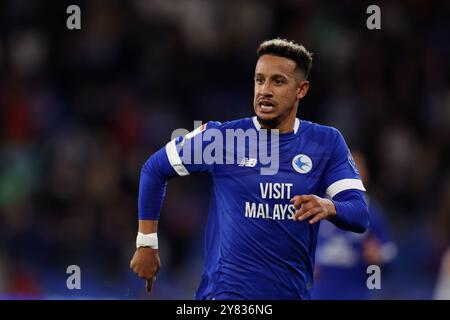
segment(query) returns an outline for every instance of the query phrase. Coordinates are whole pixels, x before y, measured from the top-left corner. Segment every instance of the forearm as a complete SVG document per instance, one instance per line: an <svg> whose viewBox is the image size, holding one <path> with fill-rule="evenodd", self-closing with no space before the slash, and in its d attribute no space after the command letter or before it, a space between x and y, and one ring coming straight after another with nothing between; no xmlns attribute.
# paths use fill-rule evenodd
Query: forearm
<svg viewBox="0 0 450 320"><path fill-rule="evenodd" d="M356 190L347 190L335 196L332 200L336 209L336 215L328 220L333 223L338 227L342 229L359 233L363 233L369 226L369 217L367 205L365 201L363 192Z"/></svg>
<svg viewBox="0 0 450 320"><path fill-rule="evenodd" d="M138 232L140 232L144 234L156 233L157 231L158 224L158 220L139 220L139 223Z"/></svg>
<svg viewBox="0 0 450 320"><path fill-rule="evenodd" d="M178 175L172 168L168 159L164 147L150 157L143 166L141 171L139 188L138 209L139 220L146 221L157 221L159 218L160 212L165 195L166 186L169 179Z"/></svg>

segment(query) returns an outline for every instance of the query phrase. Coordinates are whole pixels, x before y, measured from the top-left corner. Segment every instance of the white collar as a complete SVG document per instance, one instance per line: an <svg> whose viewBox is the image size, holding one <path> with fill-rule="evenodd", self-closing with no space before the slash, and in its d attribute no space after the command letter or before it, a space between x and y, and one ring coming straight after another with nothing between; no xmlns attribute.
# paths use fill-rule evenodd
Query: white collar
<svg viewBox="0 0 450 320"><path fill-rule="evenodd" d="M259 130L261 129L261 125L257 119L257 118L255 115L252 119L254 125L257 130ZM297 118L295 119L294 128L294 134L296 134L299 128L300 124L300 120Z"/></svg>

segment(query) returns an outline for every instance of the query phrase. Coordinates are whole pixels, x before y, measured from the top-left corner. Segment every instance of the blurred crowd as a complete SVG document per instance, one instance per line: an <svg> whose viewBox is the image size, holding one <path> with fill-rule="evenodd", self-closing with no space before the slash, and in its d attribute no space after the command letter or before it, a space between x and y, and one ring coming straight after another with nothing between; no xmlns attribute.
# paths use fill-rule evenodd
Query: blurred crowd
<svg viewBox="0 0 450 320"><path fill-rule="evenodd" d="M44 2L17 0L0 3L0 298L147 298L145 284L129 270L137 228L137 196L141 166L149 156L170 140L172 131L178 128L193 129L194 120L225 121L252 115L253 77L256 47L264 39L279 37L297 40L314 53L310 92L299 106L299 118L337 127L344 135L349 146L363 152L367 158L372 178L367 188L387 213L399 254L384 276L380 297L391 299L432 299L442 256L450 244L450 10L449 1L378 1L381 11L381 30L367 30L366 23L368 2L340 1L330 2L282 0L254 1L161 0ZM159 231L162 268L154 287L154 298L192 299L202 268L203 232L208 206L210 181L206 175L170 180L161 216ZM81 9L81 30L67 30L66 6L77 3ZM68 290L66 268L70 265L79 265L82 273L81 290Z"/></svg>

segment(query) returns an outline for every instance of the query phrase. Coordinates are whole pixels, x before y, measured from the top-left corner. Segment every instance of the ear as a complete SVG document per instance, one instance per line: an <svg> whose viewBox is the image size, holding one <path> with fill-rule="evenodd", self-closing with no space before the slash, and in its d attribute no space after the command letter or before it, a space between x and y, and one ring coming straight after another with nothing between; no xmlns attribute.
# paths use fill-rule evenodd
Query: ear
<svg viewBox="0 0 450 320"><path fill-rule="evenodd" d="M298 88L297 89L297 99L302 99L307 93L309 89L309 82L306 80L302 80L304 81L301 81Z"/></svg>

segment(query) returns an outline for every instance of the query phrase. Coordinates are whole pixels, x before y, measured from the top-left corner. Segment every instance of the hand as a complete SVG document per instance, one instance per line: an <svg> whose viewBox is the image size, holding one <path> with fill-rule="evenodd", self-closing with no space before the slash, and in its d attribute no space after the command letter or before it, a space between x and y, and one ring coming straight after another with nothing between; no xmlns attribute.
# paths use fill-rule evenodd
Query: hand
<svg viewBox="0 0 450 320"><path fill-rule="evenodd" d="M291 200L294 204L294 208L298 209L294 215L293 220L296 221L300 220L301 221L313 217L309 222L311 225L323 219L328 219L334 217L336 214L336 208L331 200L322 198L315 195L295 195Z"/></svg>
<svg viewBox="0 0 450 320"><path fill-rule="evenodd" d="M381 250L381 246L379 242L375 237L371 236L368 237L368 238L364 240L363 245L363 251L362 253L363 257L367 264L374 264L379 265L383 263L383 258Z"/></svg>
<svg viewBox="0 0 450 320"><path fill-rule="evenodd" d="M130 263L130 268L141 278L146 279L146 288L147 292L151 292L153 283L156 279L156 274L159 270L161 265L159 255L157 249L153 249L149 247L141 247L136 249L135 253Z"/></svg>

